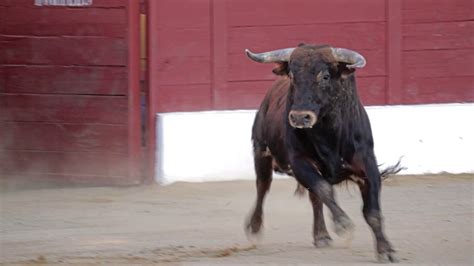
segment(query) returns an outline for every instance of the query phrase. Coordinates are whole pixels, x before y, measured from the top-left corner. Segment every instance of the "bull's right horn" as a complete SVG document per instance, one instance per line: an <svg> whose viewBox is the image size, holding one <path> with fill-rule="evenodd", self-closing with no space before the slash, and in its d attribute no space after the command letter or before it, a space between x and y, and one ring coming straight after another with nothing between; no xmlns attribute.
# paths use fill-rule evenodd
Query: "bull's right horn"
<svg viewBox="0 0 474 266"><path fill-rule="evenodd" d="M286 49L281 49L267 52L259 53L254 53L247 49L245 49L245 51L248 57L254 61L262 63L284 62L288 62L292 52L293 52L295 48L284 48Z"/></svg>

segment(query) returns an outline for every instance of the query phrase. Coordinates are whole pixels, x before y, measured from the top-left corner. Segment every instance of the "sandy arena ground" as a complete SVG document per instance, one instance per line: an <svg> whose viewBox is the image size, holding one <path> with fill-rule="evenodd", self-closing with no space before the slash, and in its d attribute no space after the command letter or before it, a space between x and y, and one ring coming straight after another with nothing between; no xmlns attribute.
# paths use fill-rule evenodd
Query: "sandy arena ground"
<svg viewBox="0 0 474 266"><path fill-rule="evenodd" d="M0 262L4 264L97 264L198 264L202 265L257 264L370 264L375 262L373 239L360 211L361 203L359 192L353 185L337 187L337 197L342 207L354 221L356 229L351 243L332 234L334 242L331 248L317 249L313 247L311 235L312 211L308 199L293 196L296 181L287 179L274 181L266 202L264 235L258 245L253 245L247 240L243 230L243 223L253 204L255 196L254 182L244 181L197 184L180 183L165 187L151 186L120 188L79 188L33 189L1 192L0 243ZM407 264L472 265L474 261L473 226L473 207L474 175L457 176L394 177L383 184L382 203L388 237L397 250L400 263ZM327 216L328 227L332 230L332 224Z"/></svg>

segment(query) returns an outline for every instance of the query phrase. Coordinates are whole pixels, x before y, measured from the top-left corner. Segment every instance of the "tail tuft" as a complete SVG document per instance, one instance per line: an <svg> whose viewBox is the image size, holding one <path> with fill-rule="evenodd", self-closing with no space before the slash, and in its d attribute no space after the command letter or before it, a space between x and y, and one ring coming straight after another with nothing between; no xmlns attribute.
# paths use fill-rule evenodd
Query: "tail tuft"
<svg viewBox="0 0 474 266"><path fill-rule="evenodd" d="M403 170L404 170L408 168L401 166L401 162L402 158L401 156L400 158L396 164L388 167L382 170L381 172L381 176L382 180L386 180L390 175L393 175L398 173Z"/></svg>

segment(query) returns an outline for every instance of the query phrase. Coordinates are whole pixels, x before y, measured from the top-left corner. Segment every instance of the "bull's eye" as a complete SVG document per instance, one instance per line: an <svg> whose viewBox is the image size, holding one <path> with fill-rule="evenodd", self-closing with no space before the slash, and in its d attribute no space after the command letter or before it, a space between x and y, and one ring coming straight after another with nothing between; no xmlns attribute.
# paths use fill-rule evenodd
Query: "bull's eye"
<svg viewBox="0 0 474 266"><path fill-rule="evenodd" d="M331 77L329 72L327 71L321 71L321 73L320 71L316 77L317 81L326 81L330 80Z"/></svg>

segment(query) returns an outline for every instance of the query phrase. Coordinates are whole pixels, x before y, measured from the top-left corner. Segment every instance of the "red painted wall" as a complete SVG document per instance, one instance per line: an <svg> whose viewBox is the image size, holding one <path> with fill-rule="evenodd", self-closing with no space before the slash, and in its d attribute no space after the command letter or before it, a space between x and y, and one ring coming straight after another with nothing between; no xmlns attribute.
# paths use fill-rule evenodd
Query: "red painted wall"
<svg viewBox="0 0 474 266"><path fill-rule="evenodd" d="M474 2L470 0L419 0L415 1L405 0L402 3L402 70L402 86L401 91L403 103L411 104L424 103L453 102L474 102Z"/></svg>
<svg viewBox="0 0 474 266"><path fill-rule="evenodd" d="M158 0L149 2L150 30L150 84L152 109L158 112L257 108L265 93L275 77L271 72L272 66L255 63L246 58L243 51L246 47L256 52L294 46L301 42L312 43L324 43L357 50L367 58L368 66L357 72L359 89L363 102L367 105L469 102L474 101L474 22L472 0L318 0Z"/></svg>
<svg viewBox="0 0 474 266"><path fill-rule="evenodd" d="M137 183L140 179L135 163L140 149L140 131L138 95L138 46L133 48L132 34L136 34L138 45L138 2L123 0L93 0L93 6L81 8L34 6L34 0L1 0L0 5L0 172L1 178L14 178L55 179L77 182L115 184L122 183ZM136 52L136 62L130 55ZM132 22L135 15L130 12L136 12L136 21Z"/></svg>

